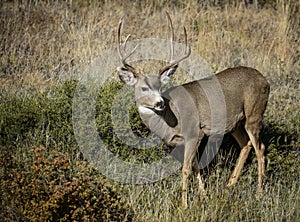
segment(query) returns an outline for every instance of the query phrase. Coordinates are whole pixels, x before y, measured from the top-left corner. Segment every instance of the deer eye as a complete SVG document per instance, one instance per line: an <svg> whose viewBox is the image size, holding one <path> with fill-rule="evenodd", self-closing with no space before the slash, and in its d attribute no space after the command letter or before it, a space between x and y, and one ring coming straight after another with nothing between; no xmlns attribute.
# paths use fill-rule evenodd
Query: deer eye
<svg viewBox="0 0 300 222"><path fill-rule="evenodd" d="M144 92L148 92L149 90L149 88L147 87L141 87L141 90Z"/></svg>

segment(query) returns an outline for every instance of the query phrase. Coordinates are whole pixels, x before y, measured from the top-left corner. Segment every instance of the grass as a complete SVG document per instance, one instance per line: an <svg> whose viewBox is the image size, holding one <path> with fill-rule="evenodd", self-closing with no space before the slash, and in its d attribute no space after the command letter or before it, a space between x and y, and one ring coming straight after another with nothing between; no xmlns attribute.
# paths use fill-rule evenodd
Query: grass
<svg viewBox="0 0 300 222"><path fill-rule="evenodd" d="M164 182L159 185L152 185L145 187L137 187L131 188L130 203L134 206L137 213L136 218L137 221L283 221L295 221L299 219L299 213L297 209L299 205L299 187L295 184L288 188L284 187L279 183L267 189L263 196L257 196L255 186L250 186L246 180L242 180L243 185L237 185L237 187L230 189L226 188L226 180L223 180L230 175L225 173L223 169L219 169L211 179L211 177L205 181L207 185L208 195L207 200L200 200L199 193L195 190L190 191L189 204L188 209L182 209L179 202L180 180L175 179L171 185ZM137 212L143 212L141 215Z"/></svg>
<svg viewBox="0 0 300 222"><path fill-rule="evenodd" d="M185 210L180 207L181 183L180 172L157 183L141 185L126 185L111 181L114 187L129 204L134 213L134 221L299 221L300 191L299 187L300 117L299 86L300 79L299 26L300 21L298 1L264 1L264 5L246 7L239 1L225 1L221 4L216 1L186 1L182 3L178 1L136 1L132 2L116 1L3 1L0 10L1 49L0 64L0 141L2 146L14 147L17 158L27 160L31 146L43 146L47 149L62 149L67 152L71 162L82 158L73 134L72 119L72 101L77 82L72 80L84 78L84 69L96 58L116 46L116 29L120 18L125 14L124 35L131 33L132 39L147 38L167 38L167 24L164 12L168 11L172 17L177 39L181 37L182 26L186 26L192 51L200 55L210 66L215 73L229 67L244 65L256 68L266 76L271 85L271 91L264 122L263 138L268 147L266 159L265 193L259 197L256 192L257 169L255 155L252 153L238 182L233 188L227 188L226 184L234 165L238 151L232 143L223 145L228 149L219 153L210 167L202 171L208 195L207 199L199 199L195 177L191 177L191 184L189 192L189 207ZM105 84L97 101L97 122L99 132L104 135L106 144L111 146L111 150L128 161L144 162L157 160L163 154L164 146L158 149L138 151L117 141L112 129L110 118L111 103L120 86L116 81L114 71L116 67L109 67L112 73L112 81ZM133 64L146 73L152 73L160 68L161 63L152 61ZM141 134L148 134L133 110L131 124ZM176 76L179 82L187 81L178 72ZM204 77L208 73L200 73Z"/></svg>

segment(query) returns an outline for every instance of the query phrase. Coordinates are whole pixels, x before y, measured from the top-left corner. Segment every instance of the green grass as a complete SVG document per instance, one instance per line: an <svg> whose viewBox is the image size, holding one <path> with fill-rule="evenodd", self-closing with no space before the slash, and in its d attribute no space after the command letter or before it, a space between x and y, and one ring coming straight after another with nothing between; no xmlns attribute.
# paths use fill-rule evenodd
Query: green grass
<svg viewBox="0 0 300 222"><path fill-rule="evenodd" d="M125 14L124 35L131 33L133 39L144 38L166 38L168 29L164 12L168 10L173 20L177 40L181 35L181 26L186 26L193 53L197 53L206 60L214 72L233 66L244 65L256 68L266 76L271 85L271 91L264 122L262 137L267 147L264 192L261 196L257 194L257 165L254 152L252 152L237 184L230 188L225 187L233 169L239 150L229 137L211 165L202 172L208 195L206 199L200 199L195 176L191 176L188 197L189 208L183 210L180 205L181 195L181 174L180 169L175 175L153 184L131 185L111 181L113 189L122 195L122 201L128 203L134 215L133 221L300 221L300 191L299 187L300 145L299 59L300 55L298 25L300 21L298 1L258 1L266 3L257 7L250 6L246 8L240 1L224 1L223 5L216 1L200 3L192 0L181 3L177 1L136 1L132 2L116 1L79 1L53 1L44 2L36 1L6 1L2 3L0 11L0 48L0 145L3 153L9 147L16 159L25 164L32 158L30 148L43 145L47 150L57 150L65 152L72 164L83 159L73 132L72 111L73 98L79 79L83 78L85 67L106 50L116 46L116 30L119 19ZM164 146L144 150L122 143L114 133L111 121L111 107L114 99L122 86L112 72L112 80L99 87L96 103L96 122L99 134L110 150L124 160L136 163L149 163L159 159L171 150ZM130 109L130 124L136 134L145 136L149 132L141 122L133 105ZM159 62L143 62L133 64L147 74L160 69ZM179 71L175 77L178 82L186 81ZM5 212L1 212L0 216L5 220ZM129 95L124 96L124 104L130 95L128 90ZM0 210L7 209L0 205Z"/></svg>

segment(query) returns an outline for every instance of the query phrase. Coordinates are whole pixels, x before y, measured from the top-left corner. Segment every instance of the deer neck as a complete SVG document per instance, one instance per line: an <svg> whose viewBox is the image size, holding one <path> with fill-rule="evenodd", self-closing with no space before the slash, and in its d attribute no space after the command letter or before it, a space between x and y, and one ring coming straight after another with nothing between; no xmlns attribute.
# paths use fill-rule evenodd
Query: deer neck
<svg viewBox="0 0 300 222"><path fill-rule="evenodd" d="M155 129L159 128L163 129L170 128L175 128L178 124L178 118L174 111L174 109L172 109L172 105L170 100L169 100L165 98L164 97L165 107L162 111L152 110L148 109L148 111L146 111L142 109L138 109L139 111L140 116L145 125L153 131L157 131Z"/></svg>

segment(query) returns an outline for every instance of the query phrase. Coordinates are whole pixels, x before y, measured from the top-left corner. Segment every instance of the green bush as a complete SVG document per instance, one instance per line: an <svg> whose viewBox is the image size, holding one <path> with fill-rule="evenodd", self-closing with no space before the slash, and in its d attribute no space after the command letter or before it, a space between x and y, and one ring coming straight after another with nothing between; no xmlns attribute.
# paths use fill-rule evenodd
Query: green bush
<svg viewBox="0 0 300 222"><path fill-rule="evenodd" d="M0 97L0 144L2 145L14 143L16 141L25 139L28 132L34 129L37 125L40 118L41 112L40 113L41 98L35 98L23 99L16 97Z"/></svg>
<svg viewBox="0 0 300 222"><path fill-rule="evenodd" d="M77 82L75 81L67 81L62 85L53 89L48 93L42 93L31 95L25 98L21 98L17 96L4 96L0 97L0 144L3 146L10 145L14 145L20 148L27 145L32 146L36 144L42 144L48 147L57 147L60 145L64 144L65 151L70 151L71 153L78 152L72 126L72 101Z"/></svg>
<svg viewBox="0 0 300 222"><path fill-rule="evenodd" d="M69 156L53 149L49 154L44 147L35 147L30 151L31 157L25 160L16 159L8 149L3 147L0 154L0 173L1 199L0 218L4 221L15 220L17 219L27 221L113 221L123 221L130 220L130 210L128 206L121 198L107 181L98 176L98 172L83 161L76 162L74 165L71 165Z"/></svg>
<svg viewBox="0 0 300 222"><path fill-rule="evenodd" d="M83 91L85 86L80 86L77 81L73 80L64 82L61 86L53 88L49 93L33 95L27 98L23 99L16 97L2 97L0 108L0 144L4 146L7 145L14 145L19 147L25 145L33 146L39 144L52 148L62 145L64 151L69 152L72 158L78 156L79 151L73 131L72 112L73 99L76 87L82 87ZM95 119L100 137L105 144L108 145L109 149L121 158L128 161L147 162L155 161L165 155L166 147L162 144L158 147L154 147L147 149L136 149L141 147L132 145L128 145L115 135L112 121L111 112L113 103L116 96L123 85L119 82L108 82L99 88L96 100L96 114ZM150 132L141 121L134 103L132 103L128 111L130 128L124 125L122 115L127 115L127 113L119 112L115 124L124 136L127 134L128 130L132 130L135 135L139 137L146 137ZM133 91L126 89L126 93L119 98L117 106L121 108L125 106L133 95ZM131 144L135 144L134 139L129 138ZM87 101L82 101L83 107Z"/></svg>

